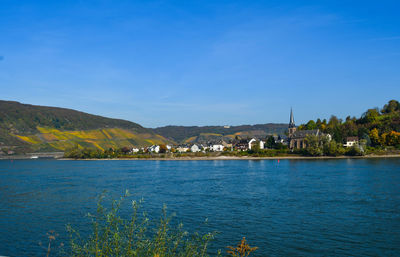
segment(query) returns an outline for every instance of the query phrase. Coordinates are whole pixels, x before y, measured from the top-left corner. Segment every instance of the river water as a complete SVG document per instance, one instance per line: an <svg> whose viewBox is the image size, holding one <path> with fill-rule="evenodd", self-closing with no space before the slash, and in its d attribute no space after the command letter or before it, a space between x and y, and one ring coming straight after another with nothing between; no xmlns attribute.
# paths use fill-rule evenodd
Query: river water
<svg viewBox="0 0 400 257"><path fill-rule="evenodd" d="M59 234L55 242L55 247L60 243L68 241L65 225L70 224L84 233L88 228L89 219L84 215L95 210L97 197L106 189L110 198L118 198L127 189L133 194L132 199L144 198L143 209L153 218L159 217L162 206L166 204L170 213L176 213L176 220L182 222L187 230L214 231L219 232L210 250L221 249L226 252L226 245L235 245L244 235L250 245L259 247L253 256L400 256L400 159L386 159L295 160L278 160L180 161L70 161L48 160L0 160L0 256L45 256L46 250L38 243L47 244L46 233L52 229ZM207 224L202 223L208 218Z"/></svg>

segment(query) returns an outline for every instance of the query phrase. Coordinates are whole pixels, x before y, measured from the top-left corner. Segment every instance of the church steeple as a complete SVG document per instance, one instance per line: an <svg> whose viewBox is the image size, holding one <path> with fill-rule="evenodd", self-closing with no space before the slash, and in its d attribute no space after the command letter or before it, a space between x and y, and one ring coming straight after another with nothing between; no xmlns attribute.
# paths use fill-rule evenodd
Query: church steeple
<svg viewBox="0 0 400 257"><path fill-rule="evenodd" d="M291 107L290 117L289 128L291 128L295 127L294 118L292 109Z"/></svg>
<svg viewBox="0 0 400 257"><path fill-rule="evenodd" d="M291 109L290 116L290 120L288 128L288 134L289 138L293 137L295 132L296 132L296 127L294 122L294 118L292 108Z"/></svg>

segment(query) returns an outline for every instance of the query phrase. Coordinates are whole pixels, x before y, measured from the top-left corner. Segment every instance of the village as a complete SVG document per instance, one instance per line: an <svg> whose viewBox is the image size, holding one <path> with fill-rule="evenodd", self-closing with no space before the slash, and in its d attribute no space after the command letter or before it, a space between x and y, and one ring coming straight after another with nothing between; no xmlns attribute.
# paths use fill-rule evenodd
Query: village
<svg viewBox="0 0 400 257"><path fill-rule="evenodd" d="M131 148L129 151L130 154L143 153L185 153L228 152L240 151L239 152L264 150L271 149L287 149L293 152L293 151L307 148L307 137L313 136L321 140L323 139L328 142L332 140L332 135L322 133L319 129L309 130L298 130L295 124L293 112L291 109L290 116L290 121L288 125L288 129L286 134L278 135L269 135L263 138L254 137L246 138L235 137L234 139L228 140L220 140L210 141L206 143L181 144L177 145L153 145L148 147L136 148ZM347 137L343 145L346 148L357 146L359 146L359 137Z"/></svg>

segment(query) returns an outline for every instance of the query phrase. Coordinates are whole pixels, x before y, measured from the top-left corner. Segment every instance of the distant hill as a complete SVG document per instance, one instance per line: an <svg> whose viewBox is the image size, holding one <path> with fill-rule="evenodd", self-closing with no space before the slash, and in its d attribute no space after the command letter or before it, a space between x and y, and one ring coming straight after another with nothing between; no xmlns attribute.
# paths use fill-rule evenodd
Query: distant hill
<svg viewBox="0 0 400 257"><path fill-rule="evenodd" d="M278 134L284 134L287 130L288 124L279 124L269 123L267 124L233 126L166 126L153 129L154 132L166 138L179 143L204 143L208 141L214 141L220 139L232 139L238 136L242 138L255 137L266 137L267 135Z"/></svg>
<svg viewBox="0 0 400 257"><path fill-rule="evenodd" d="M264 137L270 134L284 134L287 129L287 124L267 124L232 126L228 127L220 126L206 126L202 127L192 126L169 126L153 129L145 128L136 123L119 119L113 119L64 108L29 105L17 102L0 100L0 154L11 150L17 152L26 152L63 151L73 146L95 148L102 150L112 148L149 146L153 144L202 143L224 139L229 140L238 136L242 138L253 137Z"/></svg>
<svg viewBox="0 0 400 257"><path fill-rule="evenodd" d="M170 141L152 131L136 123L124 120L108 118L64 108L38 106L9 101L0 101L0 147L3 149L16 149L20 151L59 151L77 145L80 147L95 147L100 149L104 149L127 146L145 146L155 144L170 143Z"/></svg>

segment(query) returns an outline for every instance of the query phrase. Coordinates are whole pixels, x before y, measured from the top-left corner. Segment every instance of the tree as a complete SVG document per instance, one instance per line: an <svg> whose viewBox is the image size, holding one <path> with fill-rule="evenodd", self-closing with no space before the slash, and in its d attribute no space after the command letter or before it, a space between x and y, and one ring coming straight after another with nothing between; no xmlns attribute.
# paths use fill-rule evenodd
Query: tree
<svg viewBox="0 0 400 257"><path fill-rule="evenodd" d="M381 145L381 143L378 129L376 128L375 128L370 131L369 135L371 142L371 143L373 146L377 146Z"/></svg>
<svg viewBox="0 0 400 257"><path fill-rule="evenodd" d="M390 100L387 105L386 103L381 111L383 113L391 113L397 111L399 111L400 109L400 103L398 101L394 100Z"/></svg>
<svg viewBox="0 0 400 257"><path fill-rule="evenodd" d="M300 130L306 130L306 125L302 124L300 125L299 125L297 129Z"/></svg>
<svg viewBox="0 0 400 257"><path fill-rule="evenodd" d="M249 150L249 153L259 153L261 151L260 146L260 141L256 140L258 141L253 142L251 145L251 150Z"/></svg>
<svg viewBox="0 0 400 257"><path fill-rule="evenodd" d="M327 127L331 127L331 128L339 126L341 124L342 120L337 118L335 115L332 115L327 125Z"/></svg>
<svg viewBox="0 0 400 257"><path fill-rule="evenodd" d="M272 149L275 148L276 145L275 140L273 136L269 136L266 141L266 146L268 149Z"/></svg>
<svg viewBox="0 0 400 257"><path fill-rule="evenodd" d="M400 133L395 131L390 131L392 132L382 134L381 139L382 143L389 146L395 146L400 145Z"/></svg>
<svg viewBox="0 0 400 257"><path fill-rule="evenodd" d="M377 108L373 108L375 109L368 109L367 112L364 113L362 119L365 123L373 123L377 121L380 114L379 113L379 109Z"/></svg>
<svg viewBox="0 0 400 257"><path fill-rule="evenodd" d="M368 130L364 128L365 129L359 129L358 135L360 139L361 140L365 140L365 144L366 146L370 146L371 144L371 140L368 134Z"/></svg>
<svg viewBox="0 0 400 257"><path fill-rule="evenodd" d="M307 135L305 139L306 147L306 149L305 150L307 155L316 156L321 156L323 153L321 146L321 141L319 137L314 135Z"/></svg>
<svg viewBox="0 0 400 257"><path fill-rule="evenodd" d="M325 143L323 149L324 154L327 155L332 156L336 156L343 155L345 152L345 150L339 142L338 144L335 140L331 140L331 141Z"/></svg>
<svg viewBox="0 0 400 257"><path fill-rule="evenodd" d="M122 153L125 154L129 153L131 150L130 148L125 146L126 147L122 147L121 150Z"/></svg>
<svg viewBox="0 0 400 257"><path fill-rule="evenodd" d="M167 148L165 144L163 144L159 145L160 149L159 147L159 153L166 153L168 149Z"/></svg>
<svg viewBox="0 0 400 257"><path fill-rule="evenodd" d="M347 148L346 155L353 156L360 156L364 155L364 153L361 148L357 145Z"/></svg>
<svg viewBox="0 0 400 257"><path fill-rule="evenodd" d="M306 129L308 130L312 130L317 129L317 124L313 121L315 120L310 120L306 125Z"/></svg>
<svg viewBox="0 0 400 257"><path fill-rule="evenodd" d="M320 129L321 129L322 122L320 118L318 118L316 122L317 127Z"/></svg>

